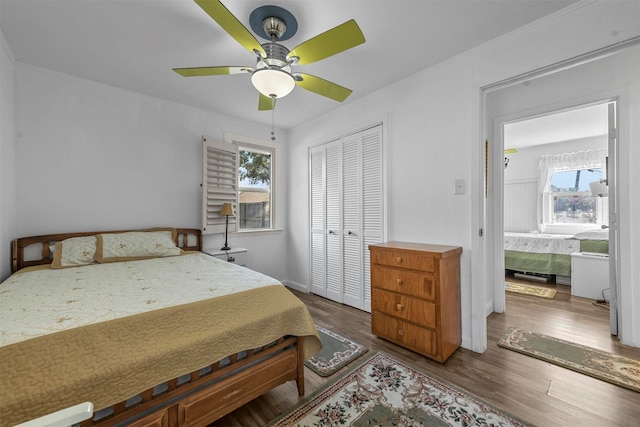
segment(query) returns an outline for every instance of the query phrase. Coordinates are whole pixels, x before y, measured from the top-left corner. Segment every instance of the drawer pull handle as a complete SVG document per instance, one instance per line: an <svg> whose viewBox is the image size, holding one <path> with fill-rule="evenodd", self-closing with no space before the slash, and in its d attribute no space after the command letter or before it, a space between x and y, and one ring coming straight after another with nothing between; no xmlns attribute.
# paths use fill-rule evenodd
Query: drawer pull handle
<svg viewBox="0 0 640 427"><path fill-rule="evenodd" d="M398 285L402 285L403 284L403 280L401 279L397 279L397 283Z"/></svg>
<svg viewBox="0 0 640 427"><path fill-rule="evenodd" d="M401 336L403 336L404 331L401 329L398 330L398 335Z"/></svg>
<svg viewBox="0 0 640 427"><path fill-rule="evenodd" d="M403 305L401 304L396 304L396 307L397 311L402 311L403 309Z"/></svg>
<svg viewBox="0 0 640 427"><path fill-rule="evenodd" d="M402 262L402 258L400 257L396 257L396 261L397 263L401 263Z"/></svg>

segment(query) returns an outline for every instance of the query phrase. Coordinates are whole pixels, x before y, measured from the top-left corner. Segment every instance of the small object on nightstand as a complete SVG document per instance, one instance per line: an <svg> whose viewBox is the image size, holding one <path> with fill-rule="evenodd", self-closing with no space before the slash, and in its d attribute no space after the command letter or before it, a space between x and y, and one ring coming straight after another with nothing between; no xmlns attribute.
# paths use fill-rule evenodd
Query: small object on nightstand
<svg viewBox="0 0 640 427"><path fill-rule="evenodd" d="M221 209L220 214L226 217L225 240L224 246L220 250L227 251L230 249L227 238L228 236L228 232L229 216L234 216L233 209L231 203L223 203L223 205Z"/></svg>
<svg viewBox="0 0 640 427"><path fill-rule="evenodd" d="M247 266L247 254L248 250L245 248L232 248L234 249L224 250L204 249L203 252L218 259L236 264L236 265Z"/></svg>

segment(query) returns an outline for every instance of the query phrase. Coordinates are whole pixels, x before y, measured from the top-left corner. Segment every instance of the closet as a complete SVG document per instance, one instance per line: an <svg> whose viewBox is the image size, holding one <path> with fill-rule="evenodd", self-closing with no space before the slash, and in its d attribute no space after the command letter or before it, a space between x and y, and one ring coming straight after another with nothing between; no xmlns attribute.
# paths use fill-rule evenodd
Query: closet
<svg viewBox="0 0 640 427"><path fill-rule="evenodd" d="M370 259L368 245L384 241L383 158L382 123L363 130L309 149L310 189L310 242L311 292L329 299L371 312L370 273Z"/></svg>

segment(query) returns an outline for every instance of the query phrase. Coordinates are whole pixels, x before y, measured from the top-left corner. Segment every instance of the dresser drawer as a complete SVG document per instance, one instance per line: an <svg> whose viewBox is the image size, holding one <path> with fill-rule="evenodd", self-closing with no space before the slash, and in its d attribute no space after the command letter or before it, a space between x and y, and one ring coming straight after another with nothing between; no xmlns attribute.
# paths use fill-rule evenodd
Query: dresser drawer
<svg viewBox="0 0 640 427"><path fill-rule="evenodd" d="M436 308L433 302L426 301L403 295L376 289L372 289L372 311L381 312L425 326L435 328L436 324L435 316Z"/></svg>
<svg viewBox="0 0 640 427"><path fill-rule="evenodd" d="M386 250L382 251L376 250L372 250L370 254L372 264L378 264L392 266L401 268L431 272L435 271L435 261L433 256L396 250Z"/></svg>
<svg viewBox="0 0 640 427"><path fill-rule="evenodd" d="M433 301L435 297L434 276L429 273L420 273L412 271L390 268L378 265L372 265L371 270L371 284L373 287L411 295Z"/></svg>
<svg viewBox="0 0 640 427"><path fill-rule="evenodd" d="M404 321L379 313L372 317L372 332L381 337L422 354L430 356L437 355L437 336L434 331L416 326Z"/></svg>

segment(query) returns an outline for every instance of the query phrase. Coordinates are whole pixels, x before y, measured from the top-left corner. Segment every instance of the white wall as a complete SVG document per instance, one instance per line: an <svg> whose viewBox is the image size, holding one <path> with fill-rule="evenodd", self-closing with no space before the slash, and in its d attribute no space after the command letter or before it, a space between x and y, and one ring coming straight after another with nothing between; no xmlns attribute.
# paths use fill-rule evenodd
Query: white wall
<svg viewBox="0 0 640 427"><path fill-rule="evenodd" d="M9 275L11 266L10 259L10 241L19 236L15 235L16 222L16 199L15 176L15 150L14 127L14 85L13 58L10 50L1 32L0 33L0 281Z"/></svg>
<svg viewBox="0 0 640 427"><path fill-rule="evenodd" d="M484 197L483 168L484 151L481 118L481 87L618 41L622 38L640 34L640 3L612 3L585 2L548 20L526 27L481 48L438 65L337 109L333 112L292 130L289 135L289 210L297 215L289 215L289 279L301 285L309 284L308 184L307 147L328 139L332 135L387 114L387 139L389 227L389 239L462 246L461 284L462 326L463 346L479 351L486 349L486 320L484 316L485 291L494 285L485 282L485 242L478 237L478 229L484 226L481 215ZM456 178L466 179L468 192L464 195L454 195L454 182ZM634 149L628 156L640 159L640 154ZM637 209L639 201L635 196L632 203ZM635 325L640 330L640 320L635 318ZM640 241L637 229L635 241Z"/></svg>
<svg viewBox="0 0 640 427"><path fill-rule="evenodd" d="M508 167L504 171L504 179L505 183L522 180L537 180L538 174L538 167L541 156L552 155L575 152L593 149L607 149L608 140L606 135L592 137L539 145L527 148L519 149L517 153L504 155L510 159Z"/></svg>
<svg viewBox="0 0 640 427"><path fill-rule="evenodd" d="M17 217L15 234L21 236L70 231L124 229L164 226L201 228L201 201L202 135L223 139L226 132L267 141L270 131L268 127L192 108L52 71L17 63L15 67L16 108L15 112ZM230 244L249 248L249 266L279 279L286 279L286 258L279 255L285 251L285 232L236 239L230 235ZM222 235L205 236L205 247L219 248L223 242ZM280 131L279 143L286 144L286 135ZM275 251L263 250L264 246L274 247Z"/></svg>
<svg viewBox="0 0 640 427"><path fill-rule="evenodd" d="M606 135L601 135L587 138L583 138L539 145L521 149L516 153L506 155L509 159L508 167L504 171L504 231L511 232L529 232L533 230L538 230L537 217L538 166L541 156L575 152L593 149L607 149L608 139Z"/></svg>

